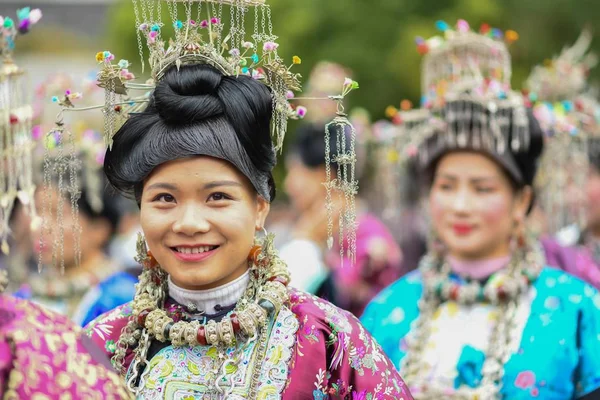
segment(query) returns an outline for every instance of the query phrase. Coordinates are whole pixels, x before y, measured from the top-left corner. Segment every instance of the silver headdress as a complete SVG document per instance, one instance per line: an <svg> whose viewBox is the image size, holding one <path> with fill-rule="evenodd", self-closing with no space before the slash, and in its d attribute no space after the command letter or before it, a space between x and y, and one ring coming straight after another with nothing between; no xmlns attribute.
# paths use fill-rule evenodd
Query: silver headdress
<svg viewBox="0 0 600 400"><path fill-rule="evenodd" d="M521 95L510 89L511 67L510 55L505 43L514 41L519 37L515 31L502 31L483 25L479 33L473 32L466 21L458 20L455 30L441 20L435 26L444 34L427 40L416 38L417 50L424 55L423 66L421 109L412 109L409 101L403 100L400 110L392 106L388 107L386 114L393 122L380 122L376 128L382 150L388 156L382 159L381 171L387 171L390 184L398 181L405 172L406 163L411 159L422 166L427 165L444 150L466 148L478 149L502 156L510 151L521 151L529 146L529 129L525 105ZM398 195L390 191L388 210L394 209Z"/></svg>
<svg viewBox="0 0 600 400"><path fill-rule="evenodd" d="M291 71L293 65L302 63L300 57L294 56L288 64L279 56L277 38L273 32L270 7L264 0L132 0L136 23L138 45L143 72L148 67L151 77L143 83L134 82L135 77L129 70L130 63L126 60L117 61L114 55L108 51L97 52L96 59L101 68L98 77L98 85L105 89L105 102L102 106L76 108L67 96L58 102L63 111L74 111L95 108L102 109L104 116L104 136L106 145L110 148L114 134L130 114L143 110L148 102L149 96L168 68L190 64L209 64L228 76L246 75L261 81L270 88L273 100L272 135L275 149L281 150L289 119L303 118L307 111L305 107L291 105L294 100L315 100L311 98L296 98L294 93L301 90L300 75ZM353 176L353 140L345 154L331 155L330 159L344 165L342 176L327 182L328 188L339 191L347 198L348 207L352 207L357 184ZM343 111L342 100L347 94L359 86L356 82L349 80L343 84L340 94L324 97L339 104L338 114L326 131L345 132L351 125ZM54 134L63 137L70 137L65 128L60 112ZM170 38L166 37L166 23L162 17L162 7L167 9L169 16L167 23L173 27L174 35ZM348 212L345 224L351 231L355 230L354 212ZM71 195L71 202L78 197L75 193ZM246 26L252 26L252 31L246 32ZM147 63L144 56L148 52Z"/></svg>
<svg viewBox="0 0 600 400"><path fill-rule="evenodd" d="M585 29L573 46L566 48L556 57L542 65L535 67L526 82L525 99L532 107L535 115L546 135L545 151L541 159L536 184L540 191L539 201L545 217L546 233L554 234L572 224L583 226L585 219L585 187L588 171L590 148L600 133L600 106L587 84L587 77L591 68L597 64L597 55L588 52L592 37L591 32Z"/></svg>
<svg viewBox="0 0 600 400"><path fill-rule="evenodd" d="M31 125L32 118L31 93L27 76L25 70L16 65L13 59L13 53L15 46L15 39L20 35L27 33L31 27L41 19L41 13L39 9L32 10L27 7L17 11L17 20L7 17L0 17L0 166L0 234L1 248L4 255L9 253L8 238L10 234L9 220L16 200L20 200L32 218L33 229L39 224L35 210L34 195L35 189L32 173L32 153L34 145L32 138Z"/></svg>

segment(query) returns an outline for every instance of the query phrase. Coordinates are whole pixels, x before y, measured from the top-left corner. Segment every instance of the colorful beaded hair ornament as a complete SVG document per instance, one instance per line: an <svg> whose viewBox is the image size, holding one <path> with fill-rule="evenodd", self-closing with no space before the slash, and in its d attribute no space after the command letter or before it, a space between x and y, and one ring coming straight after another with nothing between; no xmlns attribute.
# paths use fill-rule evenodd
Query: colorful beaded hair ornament
<svg viewBox="0 0 600 400"><path fill-rule="evenodd" d="M536 184L540 191L539 201L545 215L546 233L554 234L572 224L582 226L585 219L584 211L585 185L588 171L590 146L600 133L600 106L587 85L587 77L591 68L597 64L597 56L588 52L592 38L591 32L585 29L573 46L565 48L558 56L534 68L526 83L526 88L523 92L526 102L533 107L534 114L546 136L545 149L541 159Z"/></svg>
<svg viewBox="0 0 600 400"><path fill-rule="evenodd" d="M75 107L69 94L57 101L61 109L56 122L56 128L48 135L57 135L59 145L72 142L63 122L63 112L94 109L102 109L104 117L104 137L106 145L110 148L113 136L129 114L142 111L148 102L148 98L158 82L170 67L191 64L209 64L228 76L247 75L261 81L271 89L273 101L272 135L275 149L281 150L289 119L303 118L308 110L302 106L293 106L291 102L299 100L328 100L338 103L337 116L326 126L325 133L343 133L353 129L344 111L343 98L358 86L357 82L348 79L341 83L341 93L319 98L305 98L295 97L295 92L301 91L300 75L291 71L293 66L301 63L300 57L294 55L289 66L279 55L277 38L273 33L270 6L263 0L132 0L136 23L138 44L143 73L148 68L152 77L143 83L134 82L135 77L129 70L130 63L126 60L117 61L110 51L97 52L96 59L100 67L97 79L99 86L105 90L105 101L103 105L87 107ZM340 235L348 237L355 243L356 222L353 200L359 186L354 176L354 166L356 159L354 148L355 134L351 135L350 143L345 143L345 134L338 134L341 145L336 153L327 154L328 165L334 160L341 166L336 178L329 175L324 183L328 190L328 210L332 213L331 190L339 193L345 200L344 218ZM173 27L174 37L166 38L165 22L162 18L164 6L170 17L167 22ZM354 259L355 246L351 246L351 258ZM333 237L328 237L328 245L333 245ZM246 33L246 26L252 26L253 31ZM148 57L146 62L143 55L147 52ZM70 197L79 195L75 191Z"/></svg>
<svg viewBox="0 0 600 400"><path fill-rule="evenodd" d="M20 201L32 218L32 228L36 228L39 223L36 214L34 199L35 186L33 181L32 160L32 153L34 145L31 132L32 110L28 78L25 71L14 63L13 54L15 47L15 41L18 36L28 33L31 27L39 21L42 15L40 10L27 7L17 11L17 20L7 17L0 16L0 156L0 220L0 231L1 249L4 254L9 254L8 239L10 235L10 229L9 222L16 199Z"/></svg>
<svg viewBox="0 0 600 400"><path fill-rule="evenodd" d="M392 122L382 121L376 124L374 134L385 156L381 158L380 171L386 171L391 187L395 187L400 176L404 173L408 161L412 159L422 165L426 165L439 150L449 148L475 148L502 155L508 149L515 151L528 147L528 122L522 97L510 89L511 59L505 43L511 43L518 39L518 33L510 31L503 32L486 24L481 25L479 33L472 31L466 20L458 20L454 30L445 21L437 21L435 25L443 34L426 40L420 37L416 38L417 51L425 56L422 63L422 85L421 108L413 109L409 100L403 100L398 108L390 105L386 110L386 115ZM398 194L391 190L387 197L388 209L393 210ZM426 142L430 142L433 137L436 142L434 146L422 146Z"/></svg>

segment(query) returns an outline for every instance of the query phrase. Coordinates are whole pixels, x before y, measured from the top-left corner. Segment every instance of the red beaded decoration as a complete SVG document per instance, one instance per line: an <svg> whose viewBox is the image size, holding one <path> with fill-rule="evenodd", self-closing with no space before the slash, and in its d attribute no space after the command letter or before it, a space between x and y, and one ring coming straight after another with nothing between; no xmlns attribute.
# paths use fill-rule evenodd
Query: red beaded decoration
<svg viewBox="0 0 600 400"><path fill-rule="evenodd" d="M503 301L506 300L507 296L507 294L503 287L501 286L500 285L497 289L498 298Z"/></svg>
<svg viewBox="0 0 600 400"><path fill-rule="evenodd" d="M287 286L289 282L287 279L282 276L273 276L269 278L268 277L268 281L281 283L285 286Z"/></svg>
<svg viewBox="0 0 600 400"><path fill-rule="evenodd" d="M197 342L201 345L205 346L208 344L206 338L205 328L204 326L200 326L198 329L197 334Z"/></svg>
<svg viewBox="0 0 600 400"><path fill-rule="evenodd" d="M248 256L248 260L252 262L252 263L256 263L258 259L258 257L262 251L262 247L257 245L256 245L252 247Z"/></svg>
<svg viewBox="0 0 600 400"><path fill-rule="evenodd" d="M137 318L137 321L140 326L144 326L145 324L146 317L147 317L151 310L146 309L142 311L141 311Z"/></svg>
<svg viewBox="0 0 600 400"><path fill-rule="evenodd" d="M451 288L449 296L451 300L457 300L458 298L459 289L460 289L458 285L456 285Z"/></svg>
<svg viewBox="0 0 600 400"><path fill-rule="evenodd" d="M158 264L157 260L156 260L150 250L147 253L148 260L147 267L150 268L155 268Z"/></svg>
<svg viewBox="0 0 600 400"><path fill-rule="evenodd" d="M235 334L238 334L240 331L241 330L238 318L236 313L232 313L230 316L230 318L234 331Z"/></svg>

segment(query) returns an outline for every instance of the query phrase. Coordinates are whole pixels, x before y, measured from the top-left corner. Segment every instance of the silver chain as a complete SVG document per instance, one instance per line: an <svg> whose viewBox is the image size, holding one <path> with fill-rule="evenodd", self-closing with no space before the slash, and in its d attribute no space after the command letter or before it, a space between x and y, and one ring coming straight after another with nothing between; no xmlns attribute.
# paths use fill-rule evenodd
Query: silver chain
<svg viewBox="0 0 600 400"><path fill-rule="evenodd" d="M199 24L202 18L202 6L203 2L198 2L197 5L197 17L196 22Z"/></svg>
<svg viewBox="0 0 600 400"><path fill-rule="evenodd" d="M145 62L143 52L142 33L139 28L141 24L138 4L138 0L132 0L134 10L135 18L136 35L138 44L138 48L140 59L141 64L142 72L143 73L145 69Z"/></svg>
<svg viewBox="0 0 600 400"><path fill-rule="evenodd" d="M76 153L76 148L74 135L68 130L68 137L70 148L70 152L68 165L69 179L69 186L68 190L70 198L71 207L72 227L74 243L75 259L75 265L77 266L81 265L81 228L79 220L79 200L81 193L78 176L80 171L80 163Z"/></svg>
<svg viewBox="0 0 600 400"><path fill-rule="evenodd" d="M328 237L327 241L327 245L330 250L333 246L333 208L332 189L332 185L334 184L331 180L331 159L330 136L330 129L331 124L327 124L325 128L325 158L326 178L326 182L324 183L326 190L326 198L327 220L327 232Z"/></svg>
<svg viewBox="0 0 600 400"><path fill-rule="evenodd" d="M255 46L258 46L260 39L258 28L259 26L259 18L258 7L254 6L254 32L252 37L254 41Z"/></svg>
<svg viewBox="0 0 600 400"><path fill-rule="evenodd" d="M235 21L235 6L236 0L232 0L230 7L230 31L231 49L236 48L237 46L237 27Z"/></svg>
<svg viewBox="0 0 600 400"><path fill-rule="evenodd" d="M168 8L171 18L173 22L177 21L178 17L178 13L177 4L175 1L176 0L168 0L167 3Z"/></svg>

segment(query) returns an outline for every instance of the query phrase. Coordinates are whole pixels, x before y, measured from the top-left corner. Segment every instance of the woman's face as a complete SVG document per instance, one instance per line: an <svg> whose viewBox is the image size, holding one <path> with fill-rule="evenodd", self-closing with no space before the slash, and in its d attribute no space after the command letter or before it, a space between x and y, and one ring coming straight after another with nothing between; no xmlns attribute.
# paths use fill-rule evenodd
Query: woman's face
<svg viewBox="0 0 600 400"><path fill-rule="evenodd" d="M313 206L317 201L321 202L325 199L324 194L325 190L323 184L326 180L325 167L310 168L303 164L299 156L291 155L286 160L287 173L284 184L286 191L293 206L296 210L301 212L306 210Z"/></svg>
<svg viewBox="0 0 600 400"><path fill-rule="evenodd" d="M248 268L247 259L254 242L255 232L263 227L269 208L269 203L258 195L248 179L229 163L215 158L200 156L171 161L158 166L144 182L140 217L148 248L162 268L167 271L176 285L191 290L200 290L218 287L241 276Z"/></svg>
<svg viewBox="0 0 600 400"><path fill-rule="evenodd" d="M530 190L525 190L516 195L509 180L499 165L485 156L470 152L456 152L444 156L438 163L428 200L434 228L451 255L461 260L473 260L500 257L508 254L511 235L513 234L516 222L524 220L531 195Z"/></svg>

